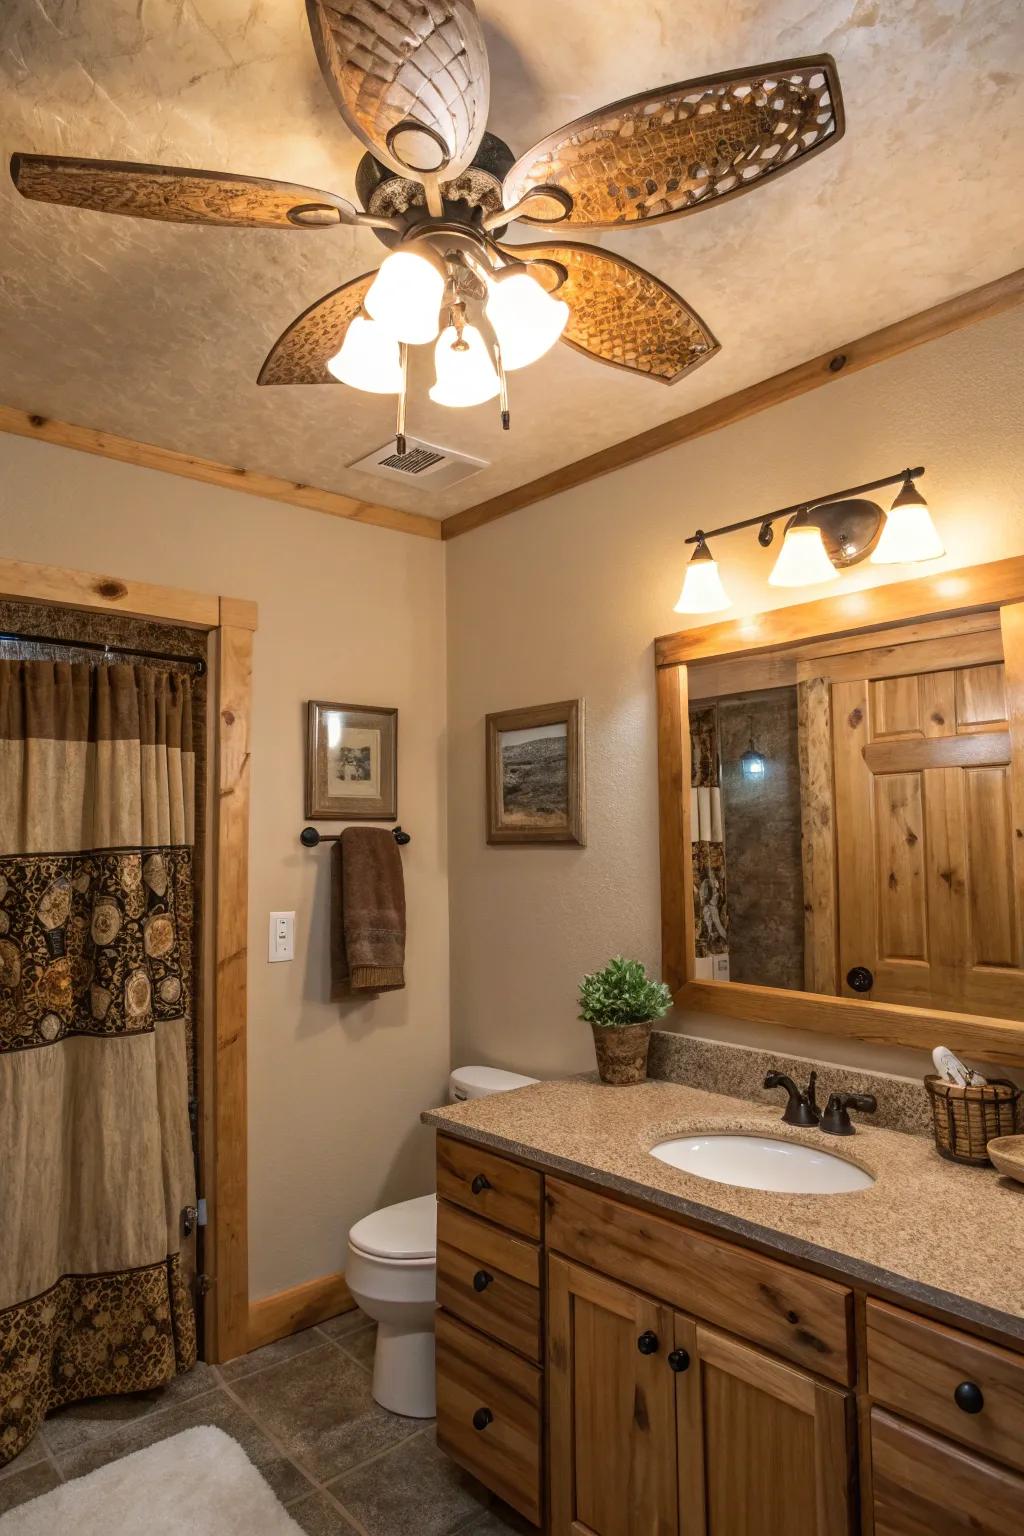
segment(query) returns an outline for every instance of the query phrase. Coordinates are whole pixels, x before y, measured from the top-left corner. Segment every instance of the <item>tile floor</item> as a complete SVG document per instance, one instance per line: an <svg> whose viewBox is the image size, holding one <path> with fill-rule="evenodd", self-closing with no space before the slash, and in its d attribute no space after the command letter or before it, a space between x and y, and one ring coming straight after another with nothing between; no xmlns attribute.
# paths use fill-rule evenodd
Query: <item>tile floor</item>
<svg viewBox="0 0 1024 1536"><path fill-rule="evenodd" d="M47 1419L39 1435L21 1456L0 1471L0 1513L102 1465L195 1425L216 1424L240 1443L306 1536L508 1536L533 1530L436 1449L433 1422L399 1417L377 1406L369 1392L375 1328L361 1313L352 1312L219 1367L201 1364L163 1390L72 1405Z"/></svg>

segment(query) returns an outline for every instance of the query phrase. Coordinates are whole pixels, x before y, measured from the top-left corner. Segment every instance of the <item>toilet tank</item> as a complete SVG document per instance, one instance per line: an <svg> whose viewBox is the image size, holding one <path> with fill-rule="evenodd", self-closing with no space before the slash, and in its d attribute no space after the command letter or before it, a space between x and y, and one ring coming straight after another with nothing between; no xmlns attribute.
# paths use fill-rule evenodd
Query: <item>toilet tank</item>
<svg viewBox="0 0 1024 1536"><path fill-rule="evenodd" d="M459 1102L511 1090L535 1083L537 1079L510 1071L484 1066L467 1066L454 1069L449 1078L448 1102Z"/></svg>

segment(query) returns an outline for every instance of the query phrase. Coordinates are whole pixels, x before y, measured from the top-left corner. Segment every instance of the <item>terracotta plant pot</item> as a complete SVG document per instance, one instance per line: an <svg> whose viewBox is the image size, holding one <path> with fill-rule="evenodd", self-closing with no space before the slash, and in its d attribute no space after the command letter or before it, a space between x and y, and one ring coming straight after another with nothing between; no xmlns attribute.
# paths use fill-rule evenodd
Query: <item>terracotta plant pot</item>
<svg viewBox="0 0 1024 1536"><path fill-rule="evenodd" d="M603 1082L612 1085L635 1085L646 1080L648 1054L652 1024L648 1021L620 1026L603 1026L592 1024L599 1075Z"/></svg>

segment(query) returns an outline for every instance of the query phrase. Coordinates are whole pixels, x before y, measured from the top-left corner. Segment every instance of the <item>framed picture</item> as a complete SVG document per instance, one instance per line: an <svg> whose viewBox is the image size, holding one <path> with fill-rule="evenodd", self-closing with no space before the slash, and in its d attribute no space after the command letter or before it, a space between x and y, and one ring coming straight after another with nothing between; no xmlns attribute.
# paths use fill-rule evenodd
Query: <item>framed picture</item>
<svg viewBox="0 0 1024 1536"><path fill-rule="evenodd" d="M558 843L586 846L585 817L584 700L574 700L487 715L486 723L488 842L493 844Z"/></svg>
<svg viewBox="0 0 1024 1536"><path fill-rule="evenodd" d="M317 701L307 702L307 750L305 796L306 819L373 820L397 820L397 709Z"/></svg>

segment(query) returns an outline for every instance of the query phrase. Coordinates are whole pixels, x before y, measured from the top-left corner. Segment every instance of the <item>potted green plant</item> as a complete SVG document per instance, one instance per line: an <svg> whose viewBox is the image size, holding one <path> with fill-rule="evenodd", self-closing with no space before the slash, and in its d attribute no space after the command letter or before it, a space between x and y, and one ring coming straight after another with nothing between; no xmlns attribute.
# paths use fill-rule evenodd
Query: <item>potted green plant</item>
<svg viewBox="0 0 1024 1536"><path fill-rule="evenodd" d="M580 1018L592 1025L599 1076L604 1083L623 1085L641 1083L646 1077L651 1025L667 1013L672 1003L671 991L665 984L650 977L641 962L616 956L601 970L584 976L579 986Z"/></svg>

